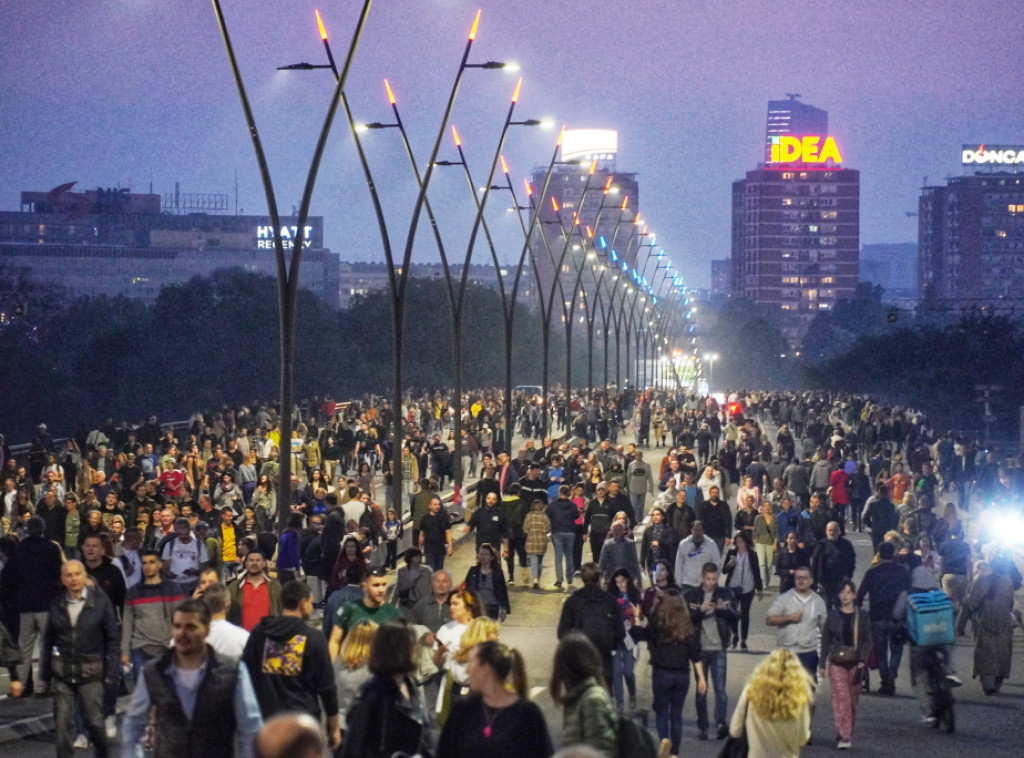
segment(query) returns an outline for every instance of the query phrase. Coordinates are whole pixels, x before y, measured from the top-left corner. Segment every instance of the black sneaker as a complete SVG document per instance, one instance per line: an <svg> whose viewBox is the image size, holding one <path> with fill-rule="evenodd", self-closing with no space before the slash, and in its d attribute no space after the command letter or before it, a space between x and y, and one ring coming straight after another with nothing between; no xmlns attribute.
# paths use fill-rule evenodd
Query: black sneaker
<svg viewBox="0 0 1024 758"><path fill-rule="evenodd" d="M723 723L718 725L716 736L716 740L725 740L729 733L727 725Z"/></svg>
<svg viewBox="0 0 1024 758"><path fill-rule="evenodd" d="M705 729L699 729L698 740L704 741L708 740L708 731Z"/></svg>

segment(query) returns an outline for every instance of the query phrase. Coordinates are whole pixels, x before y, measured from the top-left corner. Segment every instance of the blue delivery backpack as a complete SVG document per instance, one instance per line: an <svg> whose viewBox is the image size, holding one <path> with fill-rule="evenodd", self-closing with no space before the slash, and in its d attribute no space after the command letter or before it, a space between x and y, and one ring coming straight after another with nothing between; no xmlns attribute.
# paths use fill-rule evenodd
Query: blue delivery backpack
<svg viewBox="0 0 1024 758"><path fill-rule="evenodd" d="M953 606L948 596L940 590L908 594L906 618L909 636L917 646L925 647L951 644L955 641Z"/></svg>

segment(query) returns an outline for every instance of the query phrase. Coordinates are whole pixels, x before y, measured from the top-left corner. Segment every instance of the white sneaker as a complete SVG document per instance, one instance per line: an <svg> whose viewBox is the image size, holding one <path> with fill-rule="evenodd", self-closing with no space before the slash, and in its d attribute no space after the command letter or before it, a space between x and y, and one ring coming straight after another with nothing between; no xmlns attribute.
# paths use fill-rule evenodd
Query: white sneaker
<svg viewBox="0 0 1024 758"><path fill-rule="evenodd" d="M842 750L847 750L852 748L852 743L849 741L839 741L837 744L837 749Z"/></svg>
<svg viewBox="0 0 1024 758"><path fill-rule="evenodd" d="M108 739L114 739L117 735L117 724L115 716L112 715L105 718L105 731Z"/></svg>
<svg viewBox="0 0 1024 758"><path fill-rule="evenodd" d="M79 734L73 743L73 748L78 749L88 749L90 745L89 740L85 734Z"/></svg>

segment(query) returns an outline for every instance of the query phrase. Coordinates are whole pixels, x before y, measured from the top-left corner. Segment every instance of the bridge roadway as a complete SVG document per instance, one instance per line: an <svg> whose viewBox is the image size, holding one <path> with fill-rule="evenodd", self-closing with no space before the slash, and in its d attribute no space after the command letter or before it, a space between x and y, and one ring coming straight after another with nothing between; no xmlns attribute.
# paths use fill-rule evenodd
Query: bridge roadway
<svg viewBox="0 0 1024 758"><path fill-rule="evenodd" d="M919 706L911 691L908 655L904 655L894 698L873 693L862 696L853 741L855 753L873 756L983 756L987 758L1020 758L1024 741L1024 637L1019 628L1016 632L1012 674L997 697L984 697L979 682L971 678L973 644L965 637L955 645L955 662L965 686L957 689L957 733L951 736L920 724ZM518 582L510 589L512 612L502 625L501 640L521 650L526 660L532 696L546 715L553 742L559 747L563 715L551 699L548 689L559 614L568 593L553 590L553 571L542 584L547 589L535 590ZM776 631L765 624L766 611L777 592L777 578L772 587L752 608L748 653L729 651L727 682L730 717L740 690L755 665L775 647ZM800 753L805 756L832 755L835 749L829 684L819 685L813 721L813 742ZM684 729L681 756L716 756L720 747L713 734L707 742L698 741L693 686L684 706ZM53 755L53 735L45 730L41 733L0 747L5 756L43 757ZM636 668L639 708L648 712L653 729L652 695L649 657L641 644ZM476 561L471 539L461 545L447 565L457 584L463 580L469 567ZM848 533L857 551L857 580L861 578L871 559L871 545L868 533ZM655 464L660 461L666 449L658 448L646 455ZM0 713L13 702L0 703ZM553 562L553 551L549 549L546 560ZM877 688L878 678L874 671L872 685ZM590 559L587 546L583 557ZM631 441L624 435L619 442Z"/></svg>

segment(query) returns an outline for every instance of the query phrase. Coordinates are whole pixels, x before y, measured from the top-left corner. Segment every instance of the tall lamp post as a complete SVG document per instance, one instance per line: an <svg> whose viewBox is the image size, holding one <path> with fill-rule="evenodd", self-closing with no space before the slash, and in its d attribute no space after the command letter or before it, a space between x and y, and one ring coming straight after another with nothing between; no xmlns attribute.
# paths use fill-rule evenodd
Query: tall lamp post
<svg viewBox="0 0 1024 758"><path fill-rule="evenodd" d="M212 0L214 11L236 85L262 181L270 218L274 229L274 247L277 275L278 297L280 376L280 422L281 438L279 448L278 526L283 531L286 527L290 509L291 467L291 439L293 426L294 364L294 344L299 276L302 248L300 244L291 249L291 260L287 261L280 226L280 217L272 180L259 133L219 0ZM298 228L305 226L321 160L338 105L360 38L368 17L372 0L365 0L342 70L339 76L311 159L301 200L297 223Z"/></svg>

